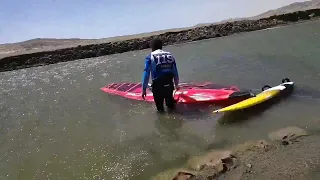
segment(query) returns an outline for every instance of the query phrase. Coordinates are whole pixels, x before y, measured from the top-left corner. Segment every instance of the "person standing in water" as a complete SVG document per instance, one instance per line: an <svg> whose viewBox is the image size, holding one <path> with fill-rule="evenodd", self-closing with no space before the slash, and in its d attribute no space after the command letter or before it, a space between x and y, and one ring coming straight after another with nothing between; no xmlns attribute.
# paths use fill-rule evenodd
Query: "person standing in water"
<svg viewBox="0 0 320 180"><path fill-rule="evenodd" d="M149 78L151 71L152 81L152 87L151 87L154 99L156 106L158 112L164 112L164 99L166 104L166 105L170 111L175 109L175 101L173 95L174 89L178 90L179 78L176 62L174 56L169 52L162 50L162 41L156 38L150 42L151 52L145 59L145 66L142 79L143 92L142 93L142 98L145 99L146 94L146 90L148 86Z"/></svg>

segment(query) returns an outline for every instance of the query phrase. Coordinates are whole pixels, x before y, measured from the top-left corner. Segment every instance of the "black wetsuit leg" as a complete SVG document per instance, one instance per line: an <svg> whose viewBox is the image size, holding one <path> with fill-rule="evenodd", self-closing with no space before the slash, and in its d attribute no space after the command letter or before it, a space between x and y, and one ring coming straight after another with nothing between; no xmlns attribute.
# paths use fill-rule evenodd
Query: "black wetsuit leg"
<svg viewBox="0 0 320 180"><path fill-rule="evenodd" d="M173 110L175 107L175 102L173 96L174 87L173 80L173 76L170 74L162 77L153 81L152 88L154 99L157 109L157 110L161 112L164 111L163 101L165 100L166 106L169 108L167 109Z"/></svg>
<svg viewBox="0 0 320 180"><path fill-rule="evenodd" d="M154 99L157 110L157 111L162 112L164 111L164 107L163 104L164 98L162 90L163 89L153 84L152 88L153 94Z"/></svg>
<svg viewBox="0 0 320 180"><path fill-rule="evenodd" d="M175 103L173 95L174 87L173 83L172 82L168 82L171 83L166 85L168 86L165 86L164 95L166 105L169 110L174 110L175 108Z"/></svg>

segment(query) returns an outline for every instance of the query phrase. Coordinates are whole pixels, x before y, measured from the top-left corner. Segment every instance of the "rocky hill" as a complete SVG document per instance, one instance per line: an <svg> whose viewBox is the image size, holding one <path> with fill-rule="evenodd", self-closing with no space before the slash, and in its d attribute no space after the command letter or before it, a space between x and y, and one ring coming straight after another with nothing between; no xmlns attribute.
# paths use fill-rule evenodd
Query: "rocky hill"
<svg viewBox="0 0 320 180"><path fill-rule="evenodd" d="M248 19L259 19L268 17L276 15L285 14L294 12L299 11L303 11L311 9L315 9L320 8L320 0L310 0L312 1L299 2L293 3L289 5L276 9L267 11L267 12L261 14Z"/></svg>
<svg viewBox="0 0 320 180"><path fill-rule="evenodd" d="M118 36L114 37L98 39L87 39L73 38L67 39L45 38L38 38L25 41L21 42L15 43L0 44L0 59L5 57L10 56L28 53L32 53L44 51L49 51L73 47L80 45L84 45L97 44L112 42L119 41L128 40L136 38L141 38L150 36L154 35L158 35L169 31L171 32L175 32L191 28L177 28L175 29L166 30L162 30L151 32L143 33L131 35Z"/></svg>
<svg viewBox="0 0 320 180"><path fill-rule="evenodd" d="M15 55L27 53L31 53L43 51L48 51L73 47L80 45L84 45L105 43L117 41L127 40L136 38L140 38L154 35L158 35L167 32L176 32L202 26L211 25L209 24L199 24L192 27L180 28L164 30L157 31L132 35L120 36L108 38L96 39L81 39L77 38L69 39L40 38L28 40L23 42L6 44L0 44L0 58ZM320 0L310 0L312 1L299 2L288 5L277 9L271 10L256 16L247 18L241 18L229 19L219 22L212 24L218 24L235 21L242 20L254 20L264 18L275 15L290 13L295 11L299 11L303 10L320 8Z"/></svg>
<svg viewBox="0 0 320 180"><path fill-rule="evenodd" d="M293 3L286 6L281 7L276 9L270 10L261 14L252 17L240 18L231 18L218 22L212 24L217 24L229 22L244 20L255 20L263 18L267 18L271 16L277 15L286 14L298 11L303 11L311 9L316 9L320 8L320 0L309 0L311 1L297 2ZM204 26L206 25L210 25L210 23L200 23L202 24L197 24L196 27Z"/></svg>

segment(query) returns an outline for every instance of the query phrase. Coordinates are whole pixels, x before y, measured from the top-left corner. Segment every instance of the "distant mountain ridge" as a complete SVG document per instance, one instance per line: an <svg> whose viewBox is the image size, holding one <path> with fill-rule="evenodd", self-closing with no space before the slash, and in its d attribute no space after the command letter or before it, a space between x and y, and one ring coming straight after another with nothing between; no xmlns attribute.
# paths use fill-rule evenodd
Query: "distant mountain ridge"
<svg viewBox="0 0 320 180"><path fill-rule="evenodd" d="M277 9L271 10L268 11L257 16L252 17L252 18L257 19L268 17L275 15L285 14L287 13L291 13L297 11L304 11L309 9L313 9L320 8L320 0L313 0L309 1L301 2L296 2L291 4Z"/></svg>
<svg viewBox="0 0 320 180"><path fill-rule="evenodd" d="M200 26L212 24L216 24L228 22L243 20L255 20L263 18L266 18L274 15L278 15L290 13L298 11L304 11L310 9L315 9L320 8L320 0L309 0L311 1L297 2L293 3L286 6L281 7L276 9L270 10L261 14L252 17L238 18L232 18L224 20L219 22L211 23L204 23L198 24L195 26Z"/></svg>
<svg viewBox="0 0 320 180"><path fill-rule="evenodd" d="M218 24L226 22L242 20L246 19L247 20L252 20L259 19L281 14L289 13L297 11L304 11L304 10L320 8L320 0L310 0L312 1L298 2L294 3L272 10L268 11L256 16L243 18L234 18L214 23L208 23L198 24L192 27L180 28L170 29L144 33L114 37L98 39L86 39L74 38L66 39L44 38L38 38L16 43L0 44L0 58L8 55L13 53L17 53L44 50L52 50L71 47L82 45L102 43L110 42L114 41L130 39L134 38L160 34L165 32L172 31L178 31L191 28L213 24Z"/></svg>

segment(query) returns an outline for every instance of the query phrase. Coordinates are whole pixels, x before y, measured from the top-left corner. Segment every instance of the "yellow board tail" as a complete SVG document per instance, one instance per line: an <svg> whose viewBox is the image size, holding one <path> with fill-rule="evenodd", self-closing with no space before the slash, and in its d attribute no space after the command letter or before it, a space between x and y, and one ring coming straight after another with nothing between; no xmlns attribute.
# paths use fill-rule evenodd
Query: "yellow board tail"
<svg viewBox="0 0 320 180"><path fill-rule="evenodd" d="M228 106L224 108L213 111L213 113L226 112L235 111L248 108L264 102L278 95L279 95L282 90L286 89L286 86L284 85L293 85L293 82L286 82L274 87L268 89L258 94L254 97L250 98L235 104Z"/></svg>

